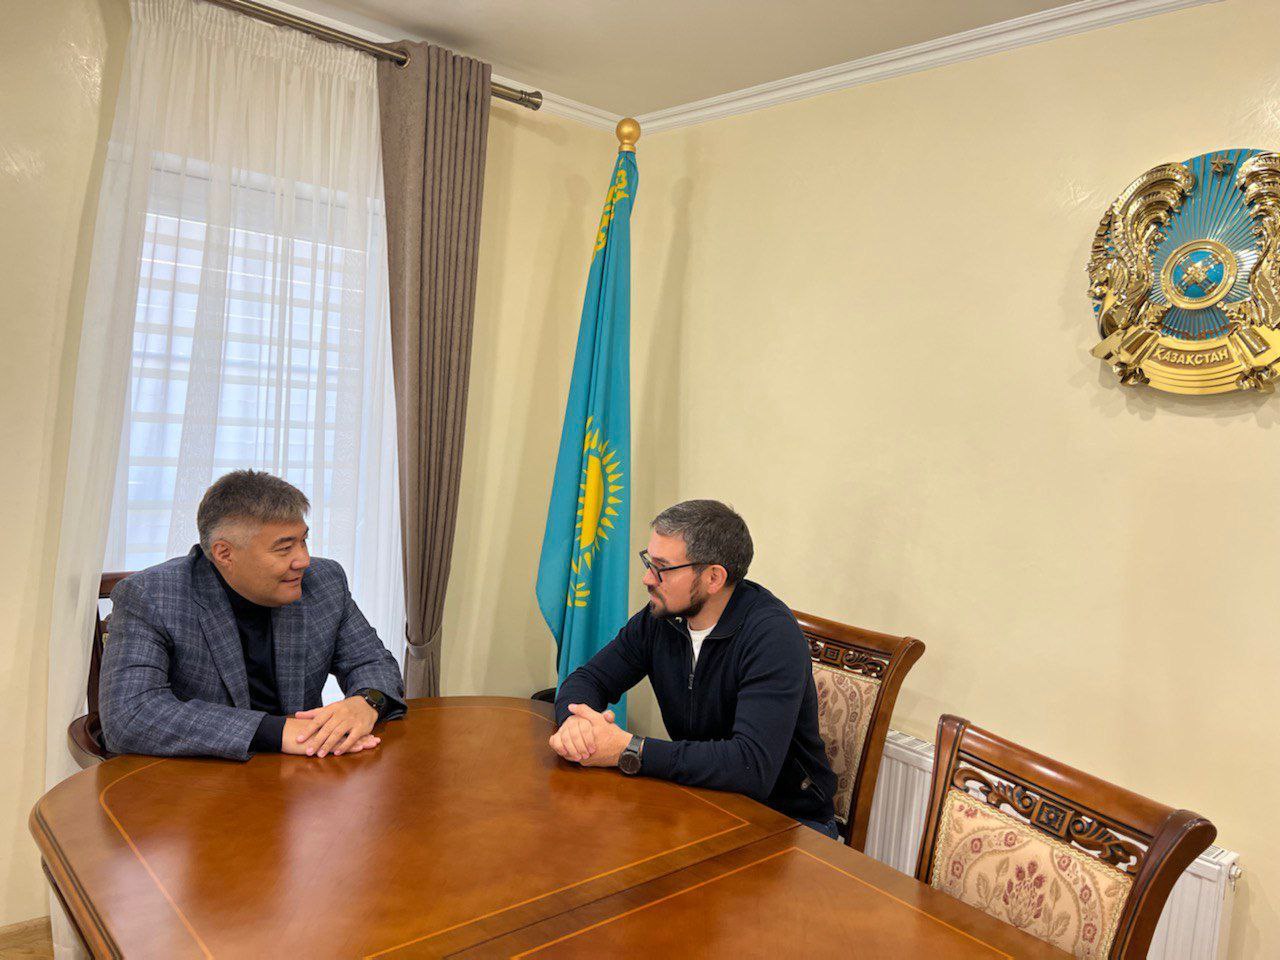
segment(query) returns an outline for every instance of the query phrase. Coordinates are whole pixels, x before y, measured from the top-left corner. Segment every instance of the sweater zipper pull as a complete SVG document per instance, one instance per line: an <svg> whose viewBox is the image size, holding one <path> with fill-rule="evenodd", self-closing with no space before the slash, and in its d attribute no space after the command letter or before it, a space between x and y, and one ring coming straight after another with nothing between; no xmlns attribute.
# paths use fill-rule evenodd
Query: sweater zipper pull
<svg viewBox="0 0 1280 960"><path fill-rule="evenodd" d="M691 672L688 679L688 690L692 691L694 684L694 674Z"/></svg>

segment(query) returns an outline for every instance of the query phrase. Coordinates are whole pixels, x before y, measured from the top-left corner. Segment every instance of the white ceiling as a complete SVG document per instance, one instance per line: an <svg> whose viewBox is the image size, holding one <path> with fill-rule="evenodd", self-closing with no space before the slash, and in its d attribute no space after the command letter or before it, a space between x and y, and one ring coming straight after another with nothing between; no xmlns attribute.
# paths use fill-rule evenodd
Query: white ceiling
<svg viewBox="0 0 1280 960"><path fill-rule="evenodd" d="M424 38L493 63L496 74L617 115L641 115L1062 6L1062 0L628 0L290 0L286 5L387 37Z"/></svg>

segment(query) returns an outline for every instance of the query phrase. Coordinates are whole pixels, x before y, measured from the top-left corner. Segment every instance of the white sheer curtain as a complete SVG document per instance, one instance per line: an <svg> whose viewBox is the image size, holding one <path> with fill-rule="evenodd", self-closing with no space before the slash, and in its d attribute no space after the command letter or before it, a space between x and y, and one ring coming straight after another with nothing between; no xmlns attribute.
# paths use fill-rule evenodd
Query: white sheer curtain
<svg viewBox="0 0 1280 960"><path fill-rule="evenodd" d="M365 55L193 0L132 0L132 35L102 183L78 366L55 590L50 656L47 776L50 786L74 771L66 746L66 725L82 711L90 629L101 569L131 570L186 552L195 541L195 510L201 494L218 475L242 466L270 470L299 486L311 499L312 552L341 561L362 609L398 658L404 654L404 613L375 63Z"/></svg>

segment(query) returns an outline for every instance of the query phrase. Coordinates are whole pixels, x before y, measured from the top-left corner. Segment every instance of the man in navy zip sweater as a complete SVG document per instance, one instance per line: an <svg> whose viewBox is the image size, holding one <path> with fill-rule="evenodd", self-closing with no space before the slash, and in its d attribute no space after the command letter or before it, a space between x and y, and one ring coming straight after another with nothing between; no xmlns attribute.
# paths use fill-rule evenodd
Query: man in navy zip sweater
<svg viewBox="0 0 1280 960"><path fill-rule="evenodd" d="M836 784L818 730L817 697L807 642L788 607L760 585L744 579L754 551L746 525L732 509L717 501L697 500L674 505L655 518L649 548L641 553L650 603L631 618L611 643L563 681L556 702L557 731L549 743L562 758L588 766L619 766L624 772L746 794L832 837L838 837L832 802ZM606 707L647 675L652 683L670 740L634 736L617 725Z"/></svg>

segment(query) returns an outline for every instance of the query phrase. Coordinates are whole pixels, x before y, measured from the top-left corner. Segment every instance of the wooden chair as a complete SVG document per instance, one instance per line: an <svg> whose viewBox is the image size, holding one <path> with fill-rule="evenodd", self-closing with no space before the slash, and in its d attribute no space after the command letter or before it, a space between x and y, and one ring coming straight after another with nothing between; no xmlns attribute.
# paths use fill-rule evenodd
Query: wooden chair
<svg viewBox="0 0 1280 960"><path fill-rule="evenodd" d="M907 673L925 651L925 644L913 638L893 636L847 625L798 611L792 611L809 641L819 702L819 724L829 760L838 779L835 808L845 842L856 850L863 851L886 736L898 692Z"/></svg>
<svg viewBox="0 0 1280 960"><path fill-rule="evenodd" d="M1132 960L1145 957L1164 904L1179 874L1214 841L1216 830L1210 822L1190 811L1172 809L1003 739L954 716L943 716L939 723L930 801L916 874L920 880L1079 957Z"/></svg>
<svg viewBox="0 0 1280 960"><path fill-rule="evenodd" d="M98 690L103 646L108 634L109 615L104 618L101 614L101 600L108 598L117 584L131 574L127 572L103 573L100 584L99 597L99 608L91 641L91 658L87 684L87 714L73 720L68 729L68 744L72 756L83 769L114 756L106 747L100 722Z"/></svg>

